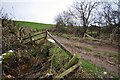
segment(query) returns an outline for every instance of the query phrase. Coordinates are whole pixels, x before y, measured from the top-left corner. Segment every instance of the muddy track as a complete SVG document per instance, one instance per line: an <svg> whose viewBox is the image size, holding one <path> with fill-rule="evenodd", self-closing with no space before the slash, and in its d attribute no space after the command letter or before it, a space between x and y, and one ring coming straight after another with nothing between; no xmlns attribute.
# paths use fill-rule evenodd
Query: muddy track
<svg viewBox="0 0 120 80"><path fill-rule="evenodd" d="M86 43L81 42L76 40L68 39L70 40L60 37L54 35L54 39L55 38L59 41L71 52L75 54L76 54L81 57L81 59L89 60L90 61L94 64L99 67L102 67L106 70L104 71L111 72L114 76L118 76L118 67L119 69L118 64L113 63L115 64L108 63L110 62L106 59L102 58L100 58L96 57L90 54L86 54L86 53L82 48L84 46L88 47L90 46ZM116 51L116 49L112 50L114 49L111 49L107 48L106 51ZM102 49L104 50L100 49L100 50L104 51L105 48ZM82 44L80 45L77 44L80 44ZM77 45L77 47L75 46ZM83 45L82 46L82 47L80 46ZM98 51L99 53L99 50Z"/></svg>

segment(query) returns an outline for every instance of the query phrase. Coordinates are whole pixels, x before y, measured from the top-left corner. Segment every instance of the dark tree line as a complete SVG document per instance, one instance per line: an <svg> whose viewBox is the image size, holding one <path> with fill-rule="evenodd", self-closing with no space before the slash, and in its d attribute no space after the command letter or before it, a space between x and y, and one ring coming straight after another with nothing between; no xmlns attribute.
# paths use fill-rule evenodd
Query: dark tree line
<svg viewBox="0 0 120 80"><path fill-rule="evenodd" d="M56 24L56 27L59 31L62 27L62 29L65 27L71 27L69 26L73 27L75 26L79 27L78 30L80 33L81 31L81 27L82 29L82 34L84 38L84 35L87 31L89 27L93 25L97 27L104 28L106 28L110 30L106 30L111 34L116 34L116 31L119 29L120 25L120 1L116 2L118 1L110 2L82 2L78 0L79 1L75 1L71 7L66 11L64 11L60 14L56 16L55 20Z"/></svg>

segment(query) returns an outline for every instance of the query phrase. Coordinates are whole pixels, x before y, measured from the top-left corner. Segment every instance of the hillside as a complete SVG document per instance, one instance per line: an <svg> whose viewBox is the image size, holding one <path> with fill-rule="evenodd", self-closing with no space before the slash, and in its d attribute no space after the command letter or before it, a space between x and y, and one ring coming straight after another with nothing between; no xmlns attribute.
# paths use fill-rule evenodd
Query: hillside
<svg viewBox="0 0 120 80"><path fill-rule="evenodd" d="M39 23L33 22L21 21L15 21L16 24L21 26L30 27L38 29L45 29L50 28L55 26L53 24L49 24Z"/></svg>

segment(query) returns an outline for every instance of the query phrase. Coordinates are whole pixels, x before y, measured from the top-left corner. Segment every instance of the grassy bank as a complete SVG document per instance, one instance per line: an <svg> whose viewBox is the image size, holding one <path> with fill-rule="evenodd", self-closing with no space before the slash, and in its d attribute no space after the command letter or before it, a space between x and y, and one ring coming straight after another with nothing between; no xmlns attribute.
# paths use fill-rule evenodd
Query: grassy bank
<svg viewBox="0 0 120 80"><path fill-rule="evenodd" d="M82 63L81 64L82 69L88 74L90 74L88 76L95 78L118 78L115 76L113 76L111 72L106 72L106 70L104 68L100 67L98 67L94 64L87 60L81 60Z"/></svg>
<svg viewBox="0 0 120 80"><path fill-rule="evenodd" d="M30 27L36 29L45 29L50 28L55 26L53 24L49 24L39 23L33 22L21 21L15 21L16 24L21 26Z"/></svg>

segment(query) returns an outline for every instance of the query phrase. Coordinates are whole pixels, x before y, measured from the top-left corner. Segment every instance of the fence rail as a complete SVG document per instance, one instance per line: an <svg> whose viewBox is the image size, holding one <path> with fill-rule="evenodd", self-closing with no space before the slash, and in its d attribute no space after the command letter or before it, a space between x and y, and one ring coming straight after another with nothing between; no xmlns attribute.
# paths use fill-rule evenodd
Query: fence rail
<svg viewBox="0 0 120 80"><path fill-rule="evenodd" d="M66 48L65 47L64 45L60 43L57 39L55 39L53 35L48 32L50 31L42 31L44 32L40 32L38 33L33 35L29 34L29 37L23 39L23 41L28 40L26 39L30 39L30 41L25 43L25 44L35 41L37 41L44 38L46 40L48 36L54 40L62 49L66 51L69 55L70 56L72 57L73 56L70 51ZM44 36L34 40L32 40L32 38L38 35L44 34L45 32L45 35Z"/></svg>
<svg viewBox="0 0 120 80"><path fill-rule="evenodd" d="M32 37L42 34L46 33L46 31L42 32L35 34L31 36ZM29 37L22 39L25 40L30 38L30 36L29 35Z"/></svg>
<svg viewBox="0 0 120 80"><path fill-rule="evenodd" d="M65 66L68 67L68 69L62 73L54 77L57 78L61 78L65 76L66 75L67 75L73 71L77 68L78 68L80 64L79 63L79 58L78 57L74 57L76 56L70 52L67 48L56 39L55 40L54 36L47 31L43 31L45 32L41 32L31 36L31 34L29 34L29 37L23 39L23 40L30 39L30 42L36 41L42 39L48 40L47 39L48 36L55 41L57 45L58 45L65 51L66 51L71 58L71 60L67 63L70 63ZM35 40L32 40L32 37L43 34L45 33L46 34L42 37ZM27 43L29 43L28 41Z"/></svg>
<svg viewBox="0 0 120 80"><path fill-rule="evenodd" d="M52 39L64 50L68 53L71 58L73 55L74 54L70 54L72 53L66 48L65 47L64 45L60 43L57 39L55 39L53 35L48 32L50 31L42 31L44 32L40 32L38 33L33 35L29 34L29 37L23 39L23 41L28 40L26 39L30 39L30 41L23 44L27 44L34 41L39 41L37 40L43 39L47 40L48 35L51 39ZM33 36L34 38L35 36L44 34L45 32L45 35L44 36L37 39L33 40Z"/></svg>
<svg viewBox="0 0 120 80"><path fill-rule="evenodd" d="M47 31L44 31L44 32L40 32L36 34L32 35L29 33L29 37L22 39L22 43L28 39L29 39L31 40L23 44L27 44L30 43L34 41L34 42L39 40L42 39L46 39L47 37ZM44 36L37 39L33 40L33 37L44 34L45 33L45 35Z"/></svg>
<svg viewBox="0 0 120 80"><path fill-rule="evenodd" d="M73 56L70 51L66 48L64 48L66 47L62 44L56 39L47 31L47 35L51 38L63 49L68 53L71 58Z"/></svg>

